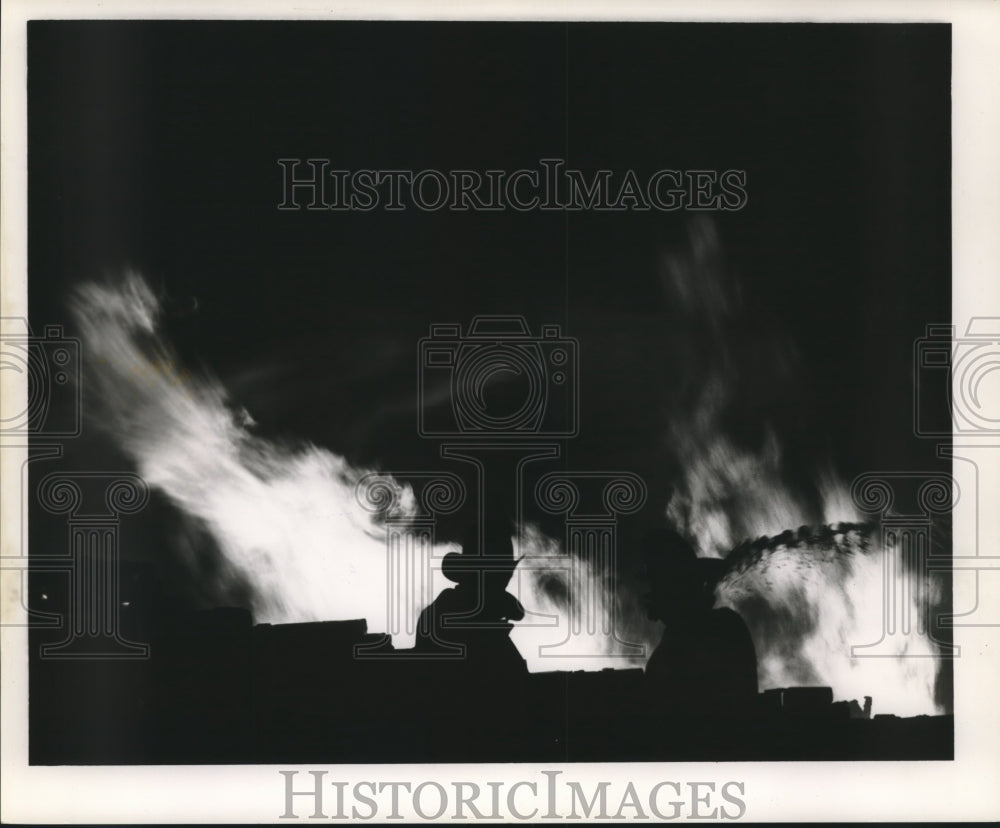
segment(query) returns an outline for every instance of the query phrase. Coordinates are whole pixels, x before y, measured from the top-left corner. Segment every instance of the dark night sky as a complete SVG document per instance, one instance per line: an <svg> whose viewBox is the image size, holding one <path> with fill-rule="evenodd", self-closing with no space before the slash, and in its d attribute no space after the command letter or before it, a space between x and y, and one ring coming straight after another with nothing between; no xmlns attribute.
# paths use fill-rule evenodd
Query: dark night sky
<svg viewBox="0 0 1000 828"><path fill-rule="evenodd" d="M280 212L280 157L324 157L341 169L517 169L554 156L581 170L746 169L748 204L742 211L712 214L744 306L725 333L738 362L738 408L731 418L733 438L753 445L768 422L782 438L792 482L808 485L827 458L847 481L865 470L930 468L934 448L912 437L912 344L928 323L950 319L950 29L931 25L404 24L336 23L34 22L29 27L29 279L32 322L69 321L63 299L73 283L131 266L183 303L197 296L198 314L167 317L170 334L190 362L211 367L270 435L311 440L361 463L410 468L439 466L436 444L416 439L415 344L433 322L467 322L474 313L524 313L533 324L556 321L581 342L582 433L565 452L569 466L636 470L650 483L652 508L661 513L668 486L663 411L686 403L677 389L697 379L702 331L672 308L659 278L662 253L682 245L693 212L560 213Z"/></svg>

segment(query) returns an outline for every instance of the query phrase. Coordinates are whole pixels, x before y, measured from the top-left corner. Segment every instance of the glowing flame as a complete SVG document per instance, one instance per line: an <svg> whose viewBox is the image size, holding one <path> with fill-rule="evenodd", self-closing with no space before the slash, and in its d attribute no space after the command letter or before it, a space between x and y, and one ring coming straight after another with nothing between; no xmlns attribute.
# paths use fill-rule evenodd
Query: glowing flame
<svg viewBox="0 0 1000 828"><path fill-rule="evenodd" d="M223 579L240 579L251 586L255 619L271 623L366 618L372 631L391 631L396 648L413 646L417 617L427 597L417 580L402 585L412 593L398 595L399 629L389 630L385 528L358 502L354 486L369 472L352 468L342 457L312 444L296 448L278 445L253 434L251 414L230 404L222 384L208 376L194 376L183 368L159 331L160 303L142 277L132 274L118 284L87 283L77 290L74 307L89 362L87 411L122 445L147 483L163 492L182 512L213 535L224 557ZM552 614L519 640L533 669L553 669L553 664L596 669L604 664L576 660L538 661L538 646L559 643L567 616L566 608L547 598L529 583L523 593L529 612ZM431 597L448 585L438 567L431 567ZM413 491L394 482L403 492L403 513L412 512ZM538 533L529 534L526 547L540 549L547 541ZM402 550L412 558L402 568L412 572L416 559L413 547ZM432 553L439 560L454 546L442 545ZM587 579L587 568L574 568L578 582ZM593 642L585 639L586 654L595 652Z"/></svg>
<svg viewBox="0 0 1000 828"><path fill-rule="evenodd" d="M836 698L861 700L866 694L873 697L873 711L903 715L933 714L939 711L933 697L938 653L928 637L915 633L900 637L891 651L880 650L881 655L852 657L852 648L864 648L883 639L884 584L883 549L875 526L844 523L792 533L746 545L735 551L733 567L717 588L718 604L738 610L749 625L757 649L760 689L806 685L832 686ZM900 612L907 613L914 627L925 608L912 596ZM905 595L903 579L909 576L901 572L892 586L897 596Z"/></svg>
<svg viewBox="0 0 1000 828"><path fill-rule="evenodd" d="M374 632L387 629L385 530L355 498L355 484L365 474L328 450L312 445L284 446L253 434L251 414L232 406L220 382L184 371L158 330L159 302L142 278L131 276L118 285L86 284L75 295L75 309L88 361L86 410L118 440L145 479L216 540L228 568L220 577L243 580L252 586L255 618L273 622L367 618ZM671 426L682 472L666 515L695 542L701 554L723 557L746 537L779 536L736 551L717 592L718 604L734 607L747 620L757 648L761 688L805 684L829 684L838 698L875 697L876 710L905 714L935 713L934 682L938 662L932 643L921 637L906 638L896 658L852 658L850 648L875 642L882 634L883 551L871 528L860 525L844 486L829 472L818 480L822 503L819 514L782 484L780 443L771 434L757 453L735 448L717 421L727 398L723 373L707 384L693 416ZM511 635L532 670L635 667L658 642L660 626L644 619L639 599L587 562L564 555L560 544L529 525L516 540L525 560L511 585L529 613ZM852 524L853 528L791 535L783 530L823 522ZM393 640L397 647L409 647L419 602L409 600L412 616ZM440 572L434 570L432 595L446 585ZM913 618L925 609L911 592Z"/></svg>
<svg viewBox="0 0 1000 828"><path fill-rule="evenodd" d="M526 619L516 624L511 636L532 672L572 669L594 670L639 667L644 664L655 641L655 625L644 618L634 594L613 585L611 573L598 570L593 561L566 555L563 543L547 536L531 524L524 527L518 541L523 559L510 589L517 594L526 611Z"/></svg>
<svg viewBox="0 0 1000 828"><path fill-rule="evenodd" d="M723 382L717 377L710 381L690 423L676 423L671 426L672 441L684 472L667 509L667 516L695 542L701 554L712 557L723 557L743 539L776 534L809 521L806 509L792 497L781 482L781 452L776 436L768 430L763 449L756 453L738 450L723 433L719 421L723 404L728 402Z"/></svg>
<svg viewBox="0 0 1000 828"><path fill-rule="evenodd" d="M758 452L738 448L726 437L719 422L727 391L718 378L710 382L690 421L673 423L671 431L683 470L666 513L705 557L729 557L730 569L717 588L717 604L737 610L749 626L757 652L760 689L806 685L831 686L837 699L858 699L872 695L874 711L908 715L940 713L934 690L939 662L937 649L926 635L915 634L896 639L894 650L852 658L852 649L882 640L887 593L903 597L908 604L899 610L914 621L925 616L934 593L908 589L902 580L912 575L890 566L896 583L885 584L884 550L876 527L862 527L847 488L828 470L817 480L820 508L793 494L783 482L780 445L771 431ZM758 539L756 546L746 546L745 539ZM822 525L846 527L839 532Z"/></svg>
<svg viewBox="0 0 1000 828"><path fill-rule="evenodd" d="M87 374L88 405L100 405L100 416L94 419L110 431L136 463L140 475L213 535L231 571L222 576L241 577L253 586L254 614L261 621L281 622L368 617L376 628L385 621L386 607L369 596L385 594L384 534L352 496L354 485L361 474L336 455L310 444L295 450L274 445L248 431L249 417L231 410L221 384L207 377L193 377L179 366L168 344L158 334L159 303L146 283L133 274L119 286L87 284L77 292L75 309L92 371Z"/></svg>
<svg viewBox="0 0 1000 828"><path fill-rule="evenodd" d="M733 607L747 622L757 649L760 689L801 685L828 685L838 699L873 697L873 710L904 715L939 712L933 688L940 663L935 645L923 634L895 637L879 657L852 657L852 647L863 647L882 639L887 592L905 597L906 605L896 610L916 622L937 599L930 584L924 591L905 589L902 580L912 576L900 567L884 568L886 553L875 527L862 527L847 488L831 469L818 470L813 498L791 491L785 482L782 446L773 431L765 426L759 447L738 446L728 435L726 417L739 417L742 401L734 395L741 375L736 319L741 313L740 285L726 267L719 235L712 221L700 217L690 225L687 250L665 257L663 279L665 292L696 345L685 357L702 378L686 407L677 407L666 429L678 471L666 516L690 540L701 556L728 558L728 571L716 590L717 605ZM780 373L794 357L779 347L767 352ZM842 532L821 528L840 524L856 527ZM820 527L789 532L803 526Z"/></svg>

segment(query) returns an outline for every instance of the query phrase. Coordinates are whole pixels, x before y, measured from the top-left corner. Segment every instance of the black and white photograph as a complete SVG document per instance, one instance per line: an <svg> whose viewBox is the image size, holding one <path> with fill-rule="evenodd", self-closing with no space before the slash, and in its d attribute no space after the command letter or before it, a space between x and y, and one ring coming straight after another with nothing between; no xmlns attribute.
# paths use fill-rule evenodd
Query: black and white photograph
<svg viewBox="0 0 1000 828"><path fill-rule="evenodd" d="M272 6L269 14L34 10L18 3L16 77L5 72L4 253L2 361L4 724L11 820L97 821L478 820L997 818L995 724L1000 583L995 544L1000 404L1000 305L997 301L996 158L977 175L963 150L989 154L1000 120L988 89L968 86L969 54L999 43L996 10L830 19L809 15L748 19L649 12L630 15L381 13L359 20ZM109 770L159 793L82 804ZM955 775L969 782L965 804L927 805Z"/></svg>

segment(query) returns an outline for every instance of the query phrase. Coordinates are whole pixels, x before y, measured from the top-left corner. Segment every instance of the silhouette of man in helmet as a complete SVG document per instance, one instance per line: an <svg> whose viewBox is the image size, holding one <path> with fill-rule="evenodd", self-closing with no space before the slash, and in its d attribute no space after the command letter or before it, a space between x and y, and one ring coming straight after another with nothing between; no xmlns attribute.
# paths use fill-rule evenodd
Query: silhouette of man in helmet
<svg viewBox="0 0 1000 828"><path fill-rule="evenodd" d="M509 523L504 520L494 520L487 523L483 538L478 523L468 528L462 541L462 553L448 553L442 563L442 572L455 586L444 590L421 612L417 627L415 651L438 655L453 655L471 669L494 674L505 672L520 674L526 672L526 664L509 637L513 623L524 618L524 610L517 598L506 590L516 566Z"/></svg>

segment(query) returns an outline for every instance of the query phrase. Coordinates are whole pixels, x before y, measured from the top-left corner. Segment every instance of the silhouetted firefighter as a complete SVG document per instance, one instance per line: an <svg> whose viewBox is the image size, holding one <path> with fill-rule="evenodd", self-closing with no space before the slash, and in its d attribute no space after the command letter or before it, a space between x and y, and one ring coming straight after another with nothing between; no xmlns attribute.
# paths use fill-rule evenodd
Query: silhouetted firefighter
<svg viewBox="0 0 1000 828"><path fill-rule="evenodd" d="M457 586L442 591L421 613L418 623L415 650L438 656L452 655L470 669L480 674L503 675L519 675L526 672L526 664L510 638L512 623L524 617L524 609L515 596L506 591L515 567L509 521L493 519L481 530L480 524L470 527L463 539L463 552L447 554L442 563L442 573Z"/></svg>
<svg viewBox="0 0 1000 828"><path fill-rule="evenodd" d="M714 590L725 564L721 560L698 558L689 544L673 530L663 528L647 537L646 562L650 580L649 613L651 618L662 621L665 627L662 639L646 664L647 686L655 702L678 714L740 715L751 711L757 697L757 667L755 649L747 628L738 614L727 608L714 609Z"/></svg>
<svg viewBox="0 0 1000 828"><path fill-rule="evenodd" d="M524 737L517 728L523 717L523 695L527 666L510 637L513 622L525 617L520 601L506 591L515 567L509 521L488 520L465 533L462 554L451 553L442 561L443 574L457 585L442 591L419 615L415 651L428 657L418 681L423 681L425 718L439 722L426 736L429 753L433 760L444 761L459 754L469 761L509 761L516 756Z"/></svg>

